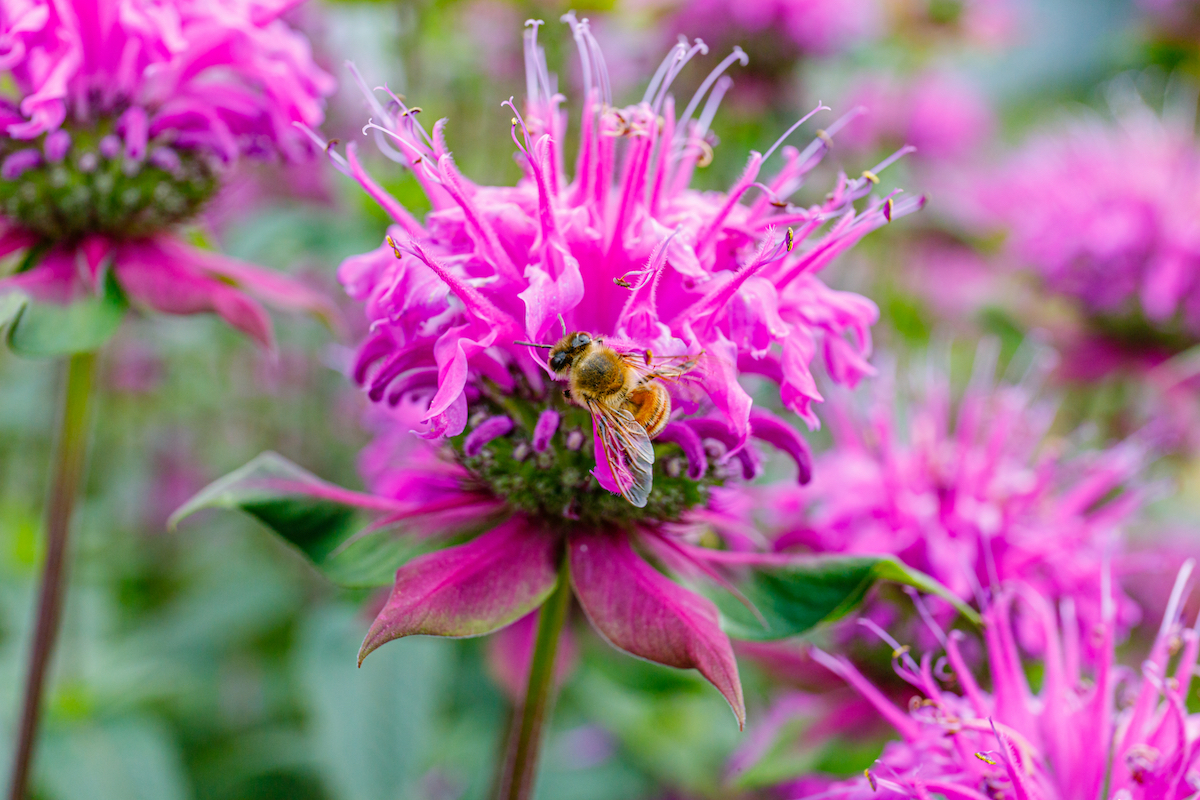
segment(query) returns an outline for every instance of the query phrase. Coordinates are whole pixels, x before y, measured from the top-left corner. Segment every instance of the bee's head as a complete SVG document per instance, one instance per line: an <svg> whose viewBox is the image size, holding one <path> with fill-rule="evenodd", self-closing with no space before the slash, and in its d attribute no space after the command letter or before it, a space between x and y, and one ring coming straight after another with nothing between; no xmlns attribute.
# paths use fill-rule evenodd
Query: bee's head
<svg viewBox="0 0 1200 800"><path fill-rule="evenodd" d="M549 363L550 368L556 373L561 373L569 369L577 357L583 353L594 340L589 334L582 332L569 333L553 347L550 354Z"/></svg>

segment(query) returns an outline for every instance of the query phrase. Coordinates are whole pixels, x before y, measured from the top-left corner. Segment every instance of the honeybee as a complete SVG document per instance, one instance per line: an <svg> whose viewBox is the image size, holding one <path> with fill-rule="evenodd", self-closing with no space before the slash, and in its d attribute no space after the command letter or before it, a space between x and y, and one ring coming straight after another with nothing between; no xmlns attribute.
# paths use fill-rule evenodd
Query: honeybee
<svg viewBox="0 0 1200 800"><path fill-rule="evenodd" d="M638 508L646 505L652 485L653 449L650 442L666 426L671 410L670 395L660 379L678 378L695 368L697 356L668 357L656 359L650 351L620 353L604 344L603 339L584 332L567 333L555 346L523 342L518 343L550 350L549 365L558 378L567 382L569 398L589 411L608 466L623 497Z"/></svg>

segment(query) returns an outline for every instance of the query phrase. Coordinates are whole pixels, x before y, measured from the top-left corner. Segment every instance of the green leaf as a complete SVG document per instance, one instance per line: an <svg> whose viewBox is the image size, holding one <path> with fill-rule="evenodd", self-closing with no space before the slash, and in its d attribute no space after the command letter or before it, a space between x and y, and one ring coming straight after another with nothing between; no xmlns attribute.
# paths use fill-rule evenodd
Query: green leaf
<svg viewBox="0 0 1200 800"><path fill-rule="evenodd" d="M753 567L747 580L738 584L738 588L759 613L761 617L728 592L713 595L722 615L722 628L733 638L757 641L777 640L805 633L820 624L837 620L854 610L878 581L885 580L911 586L923 592L939 596L950 602L965 616L979 625L978 614L931 577L904 565L892 556L818 556L783 565Z"/></svg>
<svg viewBox="0 0 1200 800"><path fill-rule="evenodd" d="M11 318L7 339L9 348L16 354L27 357L53 357L96 350L106 342L118 329L128 307L125 297L111 272L106 275L103 295L81 299L68 304L60 304L36 301L19 293L0 298L0 324ZM23 299L18 308L13 305L15 296Z"/></svg>
<svg viewBox="0 0 1200 800"><path fill-rule="evenodd" d="M332 581L345 587L372 587L390 585L399 566L434 545L428 540L399 534L392 528L385 528L358 535L369 523L372 511L379 512L384 502L328 483L275 453L267 451L239 469L215 481L188 501L171 516L168 525L173 528L182 520L203 509L216 508L239 510L255 518L300 553Z"/></svg>
<svg viewBox="0 0 1200 800"><path fill-rule="evenodd" d="M24 292L18 291L10 291L0 296L0 327L2 327L18 317L29 301L28 297Z"/></svg>

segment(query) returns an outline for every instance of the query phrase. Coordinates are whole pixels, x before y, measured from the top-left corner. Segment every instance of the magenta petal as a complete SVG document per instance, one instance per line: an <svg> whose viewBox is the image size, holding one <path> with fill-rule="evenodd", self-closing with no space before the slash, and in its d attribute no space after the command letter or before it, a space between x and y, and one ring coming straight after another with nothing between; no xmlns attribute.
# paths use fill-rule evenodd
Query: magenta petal
<svg viewBox="0 0 1200 800"><path fill-rule="evenodd" d="M390 597L370 628L360 651L359 662L381 645L396 638L417 634L453 637L468 637L486 634L506 626L540 606L557 585L556 553L559 538L541 530L531 529L522 521L512 520L467 543L418 557L400 568Z"/></svg>
<svg viewBox="0 0 1200 800"><path fill-rule="evenodd" d="M137 243L122 248L114 267L119 282L132 300L166 314L216 313L231 325L245 333L269 350L274 348L273 332L270 320L263 308L249 296L224 282L195 272L186 265L172 261L153 243L145 244Z"/></svg>
<svg viewBox="0 0 1200 800"><path fill-rule="evenodd" d="M709 600L685 589L655 570L634 551L626 534L620 531L572 533L568 541L572 582L576 596L595 629L614 646L631 654L657 663L679 668L695 668L723 694L731 706L741 728L745 721L745 706L736 662L730 642L719 626L717 609Z"/></svg>

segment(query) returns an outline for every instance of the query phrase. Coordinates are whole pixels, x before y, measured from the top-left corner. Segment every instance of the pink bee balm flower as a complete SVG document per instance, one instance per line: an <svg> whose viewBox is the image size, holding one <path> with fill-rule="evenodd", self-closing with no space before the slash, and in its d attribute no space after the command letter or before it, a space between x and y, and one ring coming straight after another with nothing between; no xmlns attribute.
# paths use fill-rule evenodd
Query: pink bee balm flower
<svg viewBox="0 0 1200 800"><path fill-rule="evenodd" d="M109 266L128 299L166 313L214 312L266 345L271 338L270 322L252 294L288 307L322 307L320 297L278 276L190 247L170 234L172 228L196 215L240 156L300 158L312 149L293 123L317 124L322 120L323 97L333 91L333 79L314 64L307 40L278 18L295 2L175 0L1 0L0 5L0 67L10 76L10 94L0 111L0 254L34 248L26 270L0 281L0 291L20 290L38 299L63 302L96 289L100 273Z"/></svg>
<svg viewBox="0 0 1200 800"><path fill-rule="evenodd" d="M373 492L403 506L393 519L419 514L421 535L464 526L485 532L466 543L419 557L399 569L391 597L366 637L362 656L390 640L411 634L478 635L504 627L542 605L558 583L559 555L564 549L574 596L603 638L630 653L664 664L698 669L726 696L741 721L745 711L732 650L710 601L681 587L643 560L646 552L671 569L716 577L692 539L701 532L682 523L688 510L705 504L711 486L757 475L761 464L751 438L774 445L795 458L801 482L809 478L808 448L792 426L754 405L737 378L751 372L775 382L784 405L814 425L817 394L809 363L818 355L834 379L850 385L869 372L870 326L878 312L866 298L829 289L814 274L873 229L920 207L921 199L872 198L859 210L888 161L852 180L842 175L822 204L802 209L786 201L824 153L840 122L802 151L786 147L778 174L759 183L763 165L781 144L751 156L742 176L727 194L688 189L692 171L712 156L708 127L729 80L720 76L742 53L725 58L680 115L668 90L674 77L704 45L675 47L635 106L615 107L609 97L605 63L586 23L567 15L580 50L585 87L580 150L570 179L562 150L566 120L536 39L539 23L530 23L526 39L528 94L524 115L515 110L511 132L525 176L514 187L477 186L459 172L445 144L443 120L427 133L412 110L394 95L386 108L374 99L371 130L386 155L412 169L434 208L421 222L364 173L353 145L335 159L395 220L387 245L342 264L341 277L350 295L363 301L372 326L352 370L385 415L384 428L363 465ZM639 449L647 492L638 497L582 397L565 395L559 358L521 342L552 343L568 330L625 354L627 366L695 363L685 375L663 382L673 410L655 441ZM611 425L638 425L627 410L617 410Z"/></svg>
<svg viewBox="0 0 1200 800"><path fill-rule="evenodd" d="M1146 459L1146 447L1135 439L1104 450L1074 452L1048 433L1058 410L1056 401L1040 396L1038 385L1053 362L1051 351L1034 352L1033 365L1021 381L993 384L997 350L981 347L970 383L959 401L953 401L947 374L935 366L908 370L915 377L910 391L897 390L891 380L876 380L874 396L859 409L849 396L835 406L831 424L835 446L815 460L815 479L809 487L768 486L758 498L734 497L725 511L712 511L715 524L742 525L745 515L774 530L777 550L890 554L939 580L964 601L983 598L986 589L1014 579L1030 584L1047 597L1073 599L1085 628L1099 622L1099 575L1104 558L1119 555L1121 530L1141 505L1147 490L1135 481ZM1125 626L1136 622L1138 611L1131 601L1122 598L1119 621Z"/></svg>
<svg viewBox="0 0 1200 800"><path fill-rule="evenodd" d="M936 660L929 652L917 663L895 641L883 634L895 649L895 670L925 697L915 698L907 712L887 700L847 659L814 651L814 657L857 689L900 734L900 741L887 745L880 758L862 777L816 789L810 779L802 792L783 791L781 797L838 800L941 797L963 800L1009 797L1043 800L1181 800L1200 792L1200 715L1188 713L1187 702L1200 647L1200 622L1186 630L1180 619L1184 590L1193 565L1190 561L1180 572L1159 632L1139 671L1126 671L1115 659L1116 624L1113 602L1104 601L1105 614L1094 630L1102 654L1088 676L1081 667L1081 645L1071 603L1063 603L1057 615L1050 600L1024 585L1003 592L985 613L985 643L991 691L982 689L960 651L961 633L940 634L946 655ZM1045 639L1042 686L1036 694L1029 685L1013 632L1013 612L1018 608L1041 628Z"/></svg>
<svg viewBox="0 0 1200 800"><path fill-rule="evenodd" d="M840 140L858 149L875 148L882 142L899 139L915 146L921 158L938 161L959 159L976 151L990 136L994 127L994 117L988 101L979 88L964 78L946 72L930 70L900 82L886 74L868 74L856 79L849 92L850 101L868 111L849 125Z"/></svg>
<svg viewBox="0 0 1200 800"><path fill-rule="evenodd" d="M1050 289L1074 297L1107 328L1127 328L1132 320L1144 329L1145 323L1193 341L1200 332L1200 151L1188 122L1184 127L1159 118L1143 106L1120 116L1116 125L1090 119L1034 138L985 184L977 199L985 223L1008 230L1007 250L1017 266L1033 269Z"/></svg>
<svg viewBox="0 0 1200 800"><path fill-rule="evenodd" d="M885 16L883 5L877 0L754 0L750 2L736 2L732 0L690 0L679 11L678 22L691 28L700 25L696 32L715 41L739 41L737 34L772 38L776 46L791 47L802 53L816 55L830 55L876 37L883 31Z"/></svg>

